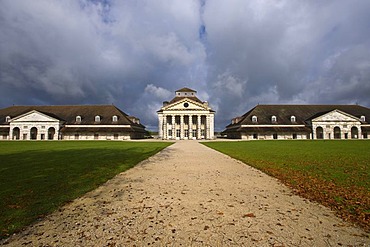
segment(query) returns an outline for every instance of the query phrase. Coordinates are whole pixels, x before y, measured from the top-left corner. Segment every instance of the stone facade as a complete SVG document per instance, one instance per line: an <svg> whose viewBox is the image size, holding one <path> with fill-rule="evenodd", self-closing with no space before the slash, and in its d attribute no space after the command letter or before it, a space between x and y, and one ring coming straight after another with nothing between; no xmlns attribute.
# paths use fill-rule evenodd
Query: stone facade
<svg viewBox="0 0 370 247"><path fill-rule="evenodd" d="M229 138L250 140L289 139L368 139L368 134L370 131L370 125L367 121L370 117L370 109L359 105L258 105L242 116L233 119L231 124L227 126L225 131L222 134Z"/></svg>
<svg viewBox="0 0 370 247"><path fill-rule="evenodd" d="M139 119L131 116L128 116L113 105L81 105L77 106L16 106L0 109L0 139L5 140L126 140L144 138L145 130L145 126L141 125Z"/></svg>
<svg viewBox="0 0 370 247"><path fill-rule="evenodd" d="M176 91L175 98L168 102L163 102L163 107L158 111L159 129L159 138L166 140L172 139L181 140L210 139L214 139L214 111L209 107L208 102L201 102L196 96L196 91L188 88L183 88Z"/></svg>

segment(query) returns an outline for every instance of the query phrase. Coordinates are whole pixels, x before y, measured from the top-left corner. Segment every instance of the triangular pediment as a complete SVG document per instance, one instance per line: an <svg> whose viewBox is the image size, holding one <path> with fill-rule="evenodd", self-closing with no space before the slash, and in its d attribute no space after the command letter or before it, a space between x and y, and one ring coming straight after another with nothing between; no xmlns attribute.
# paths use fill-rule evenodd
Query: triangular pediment
<svg viewBox="0 0 370 247"><path fill-rule="evenodd" d="M313 119L311 120L314 122L336 122L340 121L347 122L358 122L361 120L356 117L352 115L342 111L336 109L330 112L324 114Z"/></svg>
<svg viewBox="0 0 370 247"><path fill-rule="evenodd" d="M188 98L184 98L186 99L183 99L174 103L168 105L162 108L162 110L210 110L210 108L209 107L205 105L192 100Z"/></svg>
<svg viewBox="0 0 370 247"><path fill-rule="evenodd" d="M36 111L37 110L33 110L31 111L16 117L9 121L12 122L59 122L59 120L55 118L40 112Z"/></svg>

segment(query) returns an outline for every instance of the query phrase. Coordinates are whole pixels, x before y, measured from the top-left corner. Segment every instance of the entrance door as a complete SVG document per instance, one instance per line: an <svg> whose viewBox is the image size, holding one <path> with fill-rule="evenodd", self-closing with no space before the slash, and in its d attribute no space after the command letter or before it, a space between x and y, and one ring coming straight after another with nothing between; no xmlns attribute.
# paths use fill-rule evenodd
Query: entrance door
<svg viewBox="0 0 370 247"><path fill-rule="evenodd" d="M32 140L36 140L37 138L37 133L38 131L36 127L32 127L30 130L30 139Z"/></svg>
<svg viewBox="0 0 370 247"><path fill-rule="evenodd" d="M339 127L335 127L334 130L334 139L341 139L341 129Z"/></svg>
<svg viewBox="0 0 370 247"><path fill-rule="evenodd" d="M53 140L54 138L55 132L55 128L54 127L50 127L48 130L48 140Z"/></svg>

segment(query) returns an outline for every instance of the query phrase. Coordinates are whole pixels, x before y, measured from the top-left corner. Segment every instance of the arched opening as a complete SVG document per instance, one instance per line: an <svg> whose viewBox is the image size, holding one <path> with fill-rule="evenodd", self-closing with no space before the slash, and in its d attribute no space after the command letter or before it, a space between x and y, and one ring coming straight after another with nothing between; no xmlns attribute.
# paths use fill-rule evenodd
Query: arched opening
<svg viewBox="0 0 370 247"><path fill-rule="evenodd" d="M334 129L334 139L341 139L341 130L337 125Z"/></svg>
<svg viewBox="0 0 370 247"><path fill-rule="evenodd" d="M20 131L19 127L15 127L14 129L13 127L13 134L12 132L13 136L13 140L19 140L20 138Z"/></svg>
<svg viewBox="0 0 370 247"><path fill-rule="evenodd" d="M317 127L316 130L316 139L323 139L323 128L321 127Z"/></svg>
<svg viewBox="0 0 370 247"><path fill-rule="evenodd" d="M37 138L37 133L38 131L36 127L32 127L30 130L30 139L32 140L36 140Z"/></svg>
<svg viewBox="0 0 370 247"><path fill-rule="evenodd" d="M48 140L53 140L54 138L55 132L55 128L54 127L50 127L48 130Z"/></svg>
<svg viewBox="0 0 370 247"><path fill-rule="evenodd" d="M351 139L358 139L358 128L354 126L354 127L351 128Z"/></svg>

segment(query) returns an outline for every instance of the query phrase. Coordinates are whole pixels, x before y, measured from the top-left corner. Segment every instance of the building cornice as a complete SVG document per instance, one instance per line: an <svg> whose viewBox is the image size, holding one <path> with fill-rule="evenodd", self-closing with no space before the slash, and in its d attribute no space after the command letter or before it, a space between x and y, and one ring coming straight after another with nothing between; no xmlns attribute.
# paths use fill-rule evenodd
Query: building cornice
<svg viewBox="0 0 370 247"><path fill-rule="evenodd" d="M306 127L306 125L297 125L299 124L293 125L284 125L272 124L268 125L266 124L264 125L260 124L262 125L256 124L252 124L254 125L242 125L239 127Z"/></svg>
<svg viewBox="0 0 370 247"><path fill-rule="evenodd" d="M84 128L88 127L89 128L100 128L104 127L115 128L128 128L133 126L129 125L66 125L63 127L69 128L67 127L80 128Z"/></svg>

